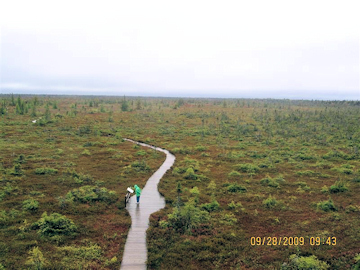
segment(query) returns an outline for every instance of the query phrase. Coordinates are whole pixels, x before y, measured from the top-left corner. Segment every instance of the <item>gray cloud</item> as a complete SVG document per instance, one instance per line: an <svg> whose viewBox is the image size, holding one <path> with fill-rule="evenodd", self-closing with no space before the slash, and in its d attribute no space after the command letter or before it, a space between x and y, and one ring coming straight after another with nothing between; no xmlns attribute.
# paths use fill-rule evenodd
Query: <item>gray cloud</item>
<svg viewBox="0 0 360 270"><path fill-rule="evenodd" d="M0 82L1 92L101 94L182 96L298 98L317 99L360 99L359 84L359 37L353 25L353 20L345 8L330 4L326 6L327 11L320 18L316 10L324 9L322 5L314 5L305 1L303 6L298 6L299 11L307 13L306 20L294 10L292 6L282 2L283 8L288 9L289 13L280 12L264 1L264 9L258 9L254 3L237 10L236 2L220 6L195 4L193 11L182 5L174 9L171 5L157 2L140 10L135 4L129 4L118 10L113 10L106 6L87 6L89 12L80 12L82 7L76 4L66 18L59 15L42 13L30 5L31 13L38 20L29 20L28 13L21 13L18 21L7 15L1 26ZM66 13L66 5L56 7ZM335 22L332 17L336 12L339 19ZM314 10L309 10L306 5L311 5ZM51 8L46 3L42 8Z"/></svg>

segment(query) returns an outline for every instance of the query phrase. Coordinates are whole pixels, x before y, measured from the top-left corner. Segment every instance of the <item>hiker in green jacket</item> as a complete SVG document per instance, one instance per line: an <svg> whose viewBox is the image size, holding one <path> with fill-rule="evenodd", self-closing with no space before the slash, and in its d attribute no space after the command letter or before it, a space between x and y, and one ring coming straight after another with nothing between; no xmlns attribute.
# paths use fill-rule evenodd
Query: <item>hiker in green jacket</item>
<svg viewBox="0 0 360 270"><path fill-rule="evenodd" d="M134 185L135 192L136 194L137 204L139 204L139 201L141 193L141 189L136 185Z"/></svg>

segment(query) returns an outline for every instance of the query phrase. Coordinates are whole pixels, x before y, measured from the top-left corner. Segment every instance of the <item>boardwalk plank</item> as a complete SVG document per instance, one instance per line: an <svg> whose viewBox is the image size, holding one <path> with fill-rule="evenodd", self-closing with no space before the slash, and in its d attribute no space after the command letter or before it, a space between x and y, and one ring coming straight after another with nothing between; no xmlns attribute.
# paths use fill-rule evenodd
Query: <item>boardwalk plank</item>
<svg viewBox="0 0 360 270"><path fill-rule="evenodd" d="M142 191L140 199L140 204L136 204L136 196L131 197L126 207L131 217L132 222L130 230L126 241L125 248L120 270L134 269L132 270L142 269L146 269L147 252L146 239L146 231L149 225L149 218L151 214L165 207L165 201L158 191L157 186L160 180L168 169L170 169L175 160L175 156L171 154L166 150L156 147L156 150L166 154L166 159L159 169L150 177ZM141 143L139 145L155 148L151 146ZM127 140L136 143L134 141L126 139Z"/></svg>

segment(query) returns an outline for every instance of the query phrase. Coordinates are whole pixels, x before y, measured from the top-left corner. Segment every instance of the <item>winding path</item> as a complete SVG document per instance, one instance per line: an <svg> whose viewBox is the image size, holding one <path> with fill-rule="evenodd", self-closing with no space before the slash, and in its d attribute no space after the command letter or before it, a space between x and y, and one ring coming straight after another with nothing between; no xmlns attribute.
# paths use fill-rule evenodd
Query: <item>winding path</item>
<svg viewBox="0 0 360 270"><path fill-rule="evenodd" d="M148 179L145 186L142 190L142 193L140 199L140 204L136 204L136 196L132 196L126 207L130 214L132 222L130 230L126 241L125 248L120 270L133 269L131 270L140 269L146 269L147 252L146 239L146 231L149 225L149 218L151 214L165 207L165 200L158 191L157 186L160 180L168 169L170 169L175 160L175 156L168 151L163 149L128 139L123 139L131 142L160 151L166 154L166 159L159 169Z"/></svg>

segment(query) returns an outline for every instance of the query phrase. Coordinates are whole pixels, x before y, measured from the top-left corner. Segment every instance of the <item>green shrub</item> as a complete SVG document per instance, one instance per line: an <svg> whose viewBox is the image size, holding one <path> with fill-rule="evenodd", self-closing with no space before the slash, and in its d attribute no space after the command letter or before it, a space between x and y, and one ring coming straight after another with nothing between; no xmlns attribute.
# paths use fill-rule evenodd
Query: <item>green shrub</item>
<svg viewBox="0 0 360 270"><path fill-rule="evenodd" d="M173 175L177 175L182 174L186 172L186 168L180 167L174 167L173 171L172 172Z"/></svg>
<svg viewBox="0 0 360 270"><path fill-rule="evenodd" d="M23 207L22 205L23 210L30 211L37 211L39 206L39 202L33 199L30 199L23 201Z"/></svg>
<svg viewBox="0 0 360 270"><path fill-rule="evenodd" d="M174 148L173 147L172 152L176 154L179 153L184 155L191 154L193 153L192 149L190 147L186 147L186 146L184 147L178 148Z"/></svg>
<svg viewBox="0 0 360 270"><path fill-rule="evenodd" d="M14 196L18 194L17 193L19 189L17 186L13 186L8 182L2 189L1 191L0 189L0 201L6 196L10 195Z"/></svg>
<svg viewBox="0 0 360 270"><path fill-rule="evenodd" d="M230 178L237 178L241 177L241 174L240 173L236 171L233 171L229 173L228 176Z"/></svg>
<svg viewBox="0 0 360 270"><path fill-rule="evenodd" d="M196 180L198 178L196 174L194 173L194 169L190 167L190 168L187 169L184 175L184 178L190 180Z"/></svg>
<svg viewBox="0 0 360 270"><path fill-rule="evenodd" d="M185 158L182 162L182 164L184 164L186 168L192 168L194 171L195 172L199 171L199 161L195 159L190 159L192 158L185 157Z"/></svg>
<svg viewBox="0 0 360 270"><path fill-rule="evenodd" d="M272 169L276 167L270 162L264 162L262 164L261 162L258 166L260 167L258 168L263 168Z"/></svg>
<svg viewBox="0 0 360 270"><path fill-rule="evenodd" d="M275 207L278 203L278 202L275 198L270 195L269 196L267 199L263 200L262 204L263 204L264 207L270 209Z"/></svg>
<svg viewBox="0 0 360 270"><path fill-rule="evenodd" d="M195 150L199 152L202 152L207 150L207 147L200 145L199 145L195 147Z"/></svg>
<svg viewBox="0 0 360 270"><path fill-rule="evenodd" d="M100 146L103 144L100 142L87 142L83 144L83 147Z"/></svg>
<svg viewBox="0 0 360 270"><path fill-rule="evenodd" d="M96 244L89 243L85 246L68 246L58 247L56 252L62 259L59 266L63 269L69 269L70 266L72 270L73 269L98 269L102 268L100 264L99 266L97 262L101 262L103 258L103 252L100 246Z"/></svg>
<svg viewBox="0 0 360 270"><path fill-rule="evenodd" d="M15 160L16 163L18 163L22 164L26 162L26 159L24 154L20 154Z"/></svg>
<svg viewBox="0 0 360 270"><path fill-rule="evenodd" d="M135 171L139 172L142 171L149 171L150 169L150 167L146 164L147 163L143 160L139 161L134 161L131 165L131 167L135 169Z"/></svg>
<svg viewBox="0 0 360 270"><path fill-rule="evenodd" d="M306 182L301 181L299 182L294 183L298 185L299 185L299 186L296 192L298 193L302 193L306 191L310 190L310 188L307 184Z"/></svg>
<svg viewBox="0 0 360 270"><path fill-rule="evenodd" d="M233 201L232 201L228 204L228 208L231 210L233 210L237 211L239 209L242 211L246 210L245 209L240 202L236 203Z"/></svg>
<svg viewBox="0 0 360 270"><path fill-rule="evenodd" d="M360 212L360 205L352 206L354 205L350 205L346 207L345 210L347 213L354 212Z"/></svg>
<svg viewBox="0 0 360 270"><path fill-rule="evenodd" d="M247 192L247 191L246 187L244 187L236 183L228 185L227 189L228 191L229 192L233 192L231 193L238 192L243 193Z"/></svg>
<svg viewBox="0 0 360 270"><path fill-rule="evenodd" d="M353 182L360 183L360 170L358 170L353 179Z"/></svg>
<svg viewBox="0 0 360 270"><path fill-rule="evenodd" d="M218 210L220 205L214 198L211 203L207 203L200 205L201 208L209 212L212 212Z"/></svg>
<svg viewBox="0 0 360 270"><path fill-rule="evenodd" d="M97 201L101 201L109 203L114 203L117 199L116 193L114 191L110 191L104 187L91 186L87 185L82 187L73 189L73 190L68 192L65 197L67 201L77 201L83 203L93 202Z"/></svg>
<svg viewBox="0 0 360 270"><path fill-rule="evenodd" d="M327 194L325 193L329 193L329 188L325 185L321 188L321 192Z"/></svg>
<svg viewBox="0 0 360 270"><path fill-rule="evenodd" d="M332 160L341 160L341 159L345 160L349 160L353 159L353 156L351 156L341 151L334 150L336 151L331 151L324 155L323 154L323 159Z"/></svg>
<svg viewBox="0 0 360 270"><path fill-rule="evenodd" d="M306 170L304 171L300 171L296 172L297 175L301 176L305 176L312 177L317 176L320 174L311 170Z"/></svg>
<svg viewBox="0 0 360 270"><path fill-rule="evenodd" d="M220 224L230 226L234 226L236 224L237 220L237 219L233 213L226 213L222 214L219 220Z"/></svg>
<svg viewBox="0 0 360 270"><path fill-rule="evenodd" d="M74 179L75 183L80 184L86 183L88 184L92 182L94 181L92 180L94 180L92 176L88 174L76 173L75 177L74 175L73 177L73 181Z"/></svg>
<svg viewBox="0 0 360 270"><path fill-rule="evenodd" d="M347 186L346 186L345 182L340 180L341 181L336 181L334 185L330 186L330 189L329 189L331 193L335 193L344 192L348 190Z"/></svg>
<svg viewBox="0 0 360 270"><path fill-rule="evenodd" d="M80 154L86 156L90 156L91 154L89 150L87 149L86 149Z"/></svg>
<svg viewBox="0 0 360 270"><path fill-rule="evenodd" d="M32 249L28 252L29 256L28 256L26 261L25 264L26 265L31 267L31 269L38 269L36 270L45 269L48 265L49 264L48 262L44 257L42 253L38 247L33 247L33 249Z"/></svg>
<svg viewBox="0 0 360 270"><path fill-rule="evenodd" d="M190 191L191 194L195 196L198 196L200 193L199 189L197 188L199 187L194 186L196 187L193 187Z"/></svg>
<svg viewBox="0 0 360 270"><path fill-rule="evenodd" d="M315 165L316 167L324 169L331 169L333 165L332 164L332 163L324 161L320 162L317 162Z"/></svg>
<svg viewBox="0 0 360 270"><path fill-rule="evenodd" d="M337 211L337 207L334 204L332 200L333 199L328 199L330 200L324 201L317 203L317 209L318 209L322 210L326 212L331 211Z"/></svg>
<svg viewBox="0 0 360 270"><path fill-rule="evenodd" d="M329 266L327 263L317 259L317 257L313 255L309 257L297 256L299 255L294 254L290 256L290 258L289 263L285 263L281 266L281 270L292 270L296 269L307 270L325 270L329 268Z"/></svg>
<svg viewBox="0 0 360 270"><path fill-rule="evenodd" d="M273 179L269 176L266 176L268 177L262 179L261 181L260 179L260 183L263 185L266 185L272 187L279 187L279 183L278 183Z"/></svg>
<svg viewBox="0 0 360 270"><path fill-rule="evenodd" d="M135 155L140 156L145 156L147 154L146 151L142 150L140 150L136 152Z"/></svg>
<svg viewBox="0 0 360 270"><path fill-rule="evenodd" d="M55 169L47 167L43 167L41 168L36 168L35 170L35 174L41 175L50 174L55 174L59 171L56 169Z"/></svg>
<svg viewBox="0 0 360 270"><path fill-rule="evenodd" d="M349 175L353 174L353 170L354 166L349 164L344 164L339 167L332 168L331 170L336 172Z"/></svg>
<svg viewBox="0 0 360 270"><path fill-rule="evenodd" d="M246 163L244 164L239 164L235 165L235 169L238 171L250 173L255 173L259 171L260 170L258 166L257 165L249 164L251 163Z"/></svg>
<svg viewBox="0 0 360 270"><path fill-rule="evenodd" d="M44 212L41 217L38 221L32 224L32 228L34 229L38 229L38 233L42 236L46 236L51 237L60 235L60 236L64 235L75 236L77 233L77 228L76 226L71 219L69 219L65 216L58 213L52 213L51 215L47 215L47 212Z"/></svg>
<svg viewBox="0 0 360 270"><path fill-rule="evenodd" d="M192 201L188 201L183 207L178 208L174 208L173 213L168 215L168 220L167 224L161 224L164 226L166 225L178 231L183 232L191 232L191 230L196 228L202 223L206 223L209 219L209 213L200 209L200 208L196 207Z"/></svg>
<svg viewBox="0 0 360 270"><path fill-rule="evenodd" d="M305 161L303 160L315 160L316 158L315 156L307 154L301 153L300 153L294 158L296 159Z"/></svg>
<svg viewBox="0 0 360 270"><path fill-rule="evenodd" d="M9 169L9 174L12 175L16 176L20 176L24 174L24 172L23 172L21 164L17 163L18 164L15 164L13 168L10 171Z"/></svg>
<svg viewBox="0 0 360 270"><path fill-rule="evenodd" d="M360 268L360 254L357 254L354 258L355 262L356 262L354 266L354 270L359 270Z"/></svg>

